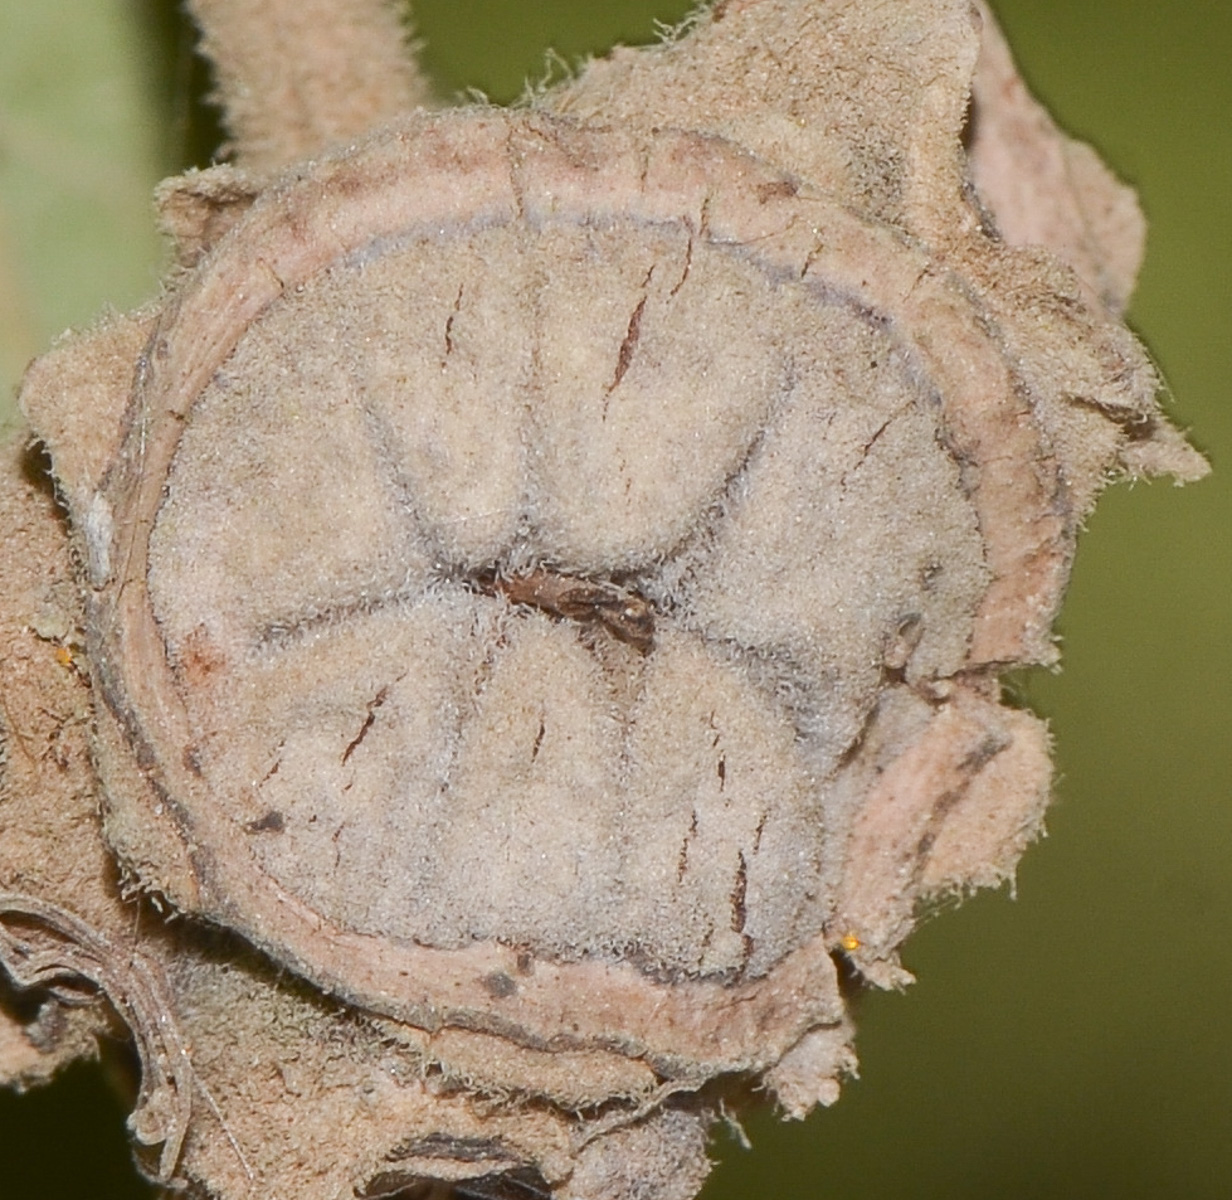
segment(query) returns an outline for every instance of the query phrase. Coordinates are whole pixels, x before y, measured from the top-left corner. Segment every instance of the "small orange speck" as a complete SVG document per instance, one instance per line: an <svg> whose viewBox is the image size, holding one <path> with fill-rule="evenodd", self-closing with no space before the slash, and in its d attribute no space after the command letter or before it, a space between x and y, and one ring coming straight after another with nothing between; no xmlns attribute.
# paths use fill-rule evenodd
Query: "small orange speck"
<svg viewBox="0 0 1232 1200"><path fill-rule="evenodd" d="M849 934L843 936L840 940L840 945L843 950L848 952L852 952L859 949L862 944L860 939L853 935Z"/></svg>
<svg viewBox="0 0 1232 1200"><path fill-rule="evenodd" d="M55 657L60 666L67 668L73 666L74 662L74 655L72 649L68 646L64 645L56 646Z"/></svg>

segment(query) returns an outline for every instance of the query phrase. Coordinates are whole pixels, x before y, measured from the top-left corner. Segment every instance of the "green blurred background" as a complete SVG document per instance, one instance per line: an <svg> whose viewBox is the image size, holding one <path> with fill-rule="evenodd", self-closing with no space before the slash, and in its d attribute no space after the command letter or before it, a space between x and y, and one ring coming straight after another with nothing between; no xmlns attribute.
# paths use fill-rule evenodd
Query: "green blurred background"
<svg viewBox="0 0 1232 1200"><path fill-rule="evenodd" d="M1150 250L1131 318L1160 362L1175 397L1172 412L1215 461L1214 477L1181 492L1164 483L1107 492L1084 538L1064 615L1065 670L1024 679L1019 691L1052 721L1059 775L1048 840L1030 851L1018 875L1017 896L986 894L926 925L908 945L904 960L920 979L905 995L868 995L859 1010L861 1073L836 1107L792 1126L761 1116L748 1121L752 1152L724 1139L706 1200L756 1196L923 1200L1232 1197L1232 804L1232 642L1232 487L1226 467L1232 432L1232 8L1215 0L1001 0L996 6L1028 79L1068 130L1092 141L1139 191L1151 221ZM198 99L204 76L171 0L0 0L0 378L6 411L22 364L59 330L85 323L106 303L128 307L156 290L161 260L147 199L155 179L191 161L206 162L216 133ZM690 7L681 0L420 0L416 18L428 65L445 96L472 86L503 102L543 74L549 45L568 62L617 41L644 42ZM137 1197L119 1110L95 1071L80 1067L55 1086L19 1099L0 1092L0 1200Z"/></svg>

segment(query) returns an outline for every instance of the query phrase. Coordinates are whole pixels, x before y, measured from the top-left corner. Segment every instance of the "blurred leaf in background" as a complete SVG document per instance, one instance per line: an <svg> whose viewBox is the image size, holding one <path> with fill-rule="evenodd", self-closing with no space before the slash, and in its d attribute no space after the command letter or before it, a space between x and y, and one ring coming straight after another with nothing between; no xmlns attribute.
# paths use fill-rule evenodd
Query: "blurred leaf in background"
<svg viewBox="0 0 1232 1200"><path fill-rule="evenodd" d="M907 947L907 963L920 980L906 995L867 995L860 1007L861 1074L836 1107L796 1126L753 1117L751 1153L726 1140L706 1200L775 1196L782 1200L948 1200L1175 1197L1224 1200L1232 1174L1227 1112L1232 1091L1232 663L1232 489L1224 461L1232 439L1232 52L1232 8L1206 0L1171 6L1145 0L1001 0L995 5L1029 80L1068 130L1091 141L1138 188L1152 225L1147 260L1131 319L1161 364L1175 398L1174 414L1215 461L1215 476L1183 492L1162 484L1107 492L1082 544L1064 616L1064 671L1025 679L1022 696L1052 719L1059 773L1049 839L1027 854L1012 904L1005 893L981 897L927 925ZM25 361L64 326L86 324L106 301L124 308L155 292L160 257L148 198L155 178L202 156L192 60L172 0L0 0L0 379L8 397ZM443 97L474 88L503 103L546 74L549 45L568 63L620 40L643 42L687 12L682 0L420 0L416 25ZM121 1111L103 1099L96 1079L80 1073L28 1102L0 1093L1 1196L109 1200L149 1195L141 1185L100 1181L102 1154L123 1155Z"/></svg>
<svg viewBox="0 0 1232 1200"><path fill-rule="evenodd" d="M150 195L154 183L172 164L162 159L160 129L162 114L137 6L122 0L5 0L0 51L0 370L6 413L20 371L54 333L89 322L106 303L125 308L153 294L162 253L151 219Z"/></svg>

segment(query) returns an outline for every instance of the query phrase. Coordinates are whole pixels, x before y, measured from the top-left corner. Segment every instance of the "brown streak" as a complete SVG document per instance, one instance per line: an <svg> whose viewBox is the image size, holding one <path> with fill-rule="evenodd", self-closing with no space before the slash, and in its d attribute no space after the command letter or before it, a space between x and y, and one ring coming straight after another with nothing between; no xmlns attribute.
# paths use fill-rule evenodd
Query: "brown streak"
<svg viewBox="0 0 1232 1200"><path fill-rule="evenodd" d="M366 717L357 734L344 750L341 761L345 764L364 739L374 723L376 711L382 706L388 695L388 687L382 687L369 705Z"/></svg>
<svg viewBox="0 0 1232 1200"><path fill-rule="evenodd" d="M738 856L738 867L730 899L732 907L731 927L734 932L740 933L744 930L747 917L746 899L747 895L747 862L742 850Z"/></svg>
<svg viewBox="0 0 1232 1200"><path fill-rule="evenodd" d="M688 869L689 847L698 830L698 816L695 809L692 815L690 827L682 842L677 861L677 884L682 883Z"/></svg>
<svg viewBox="0 0 1232 1200"><path fill-rule="evenodd" d="M640 328L647 300L644 294L630 316L626 333L619 350L617 362L613 379L608 388L609 395L620 384L631 364L640 335Z"/></svg>

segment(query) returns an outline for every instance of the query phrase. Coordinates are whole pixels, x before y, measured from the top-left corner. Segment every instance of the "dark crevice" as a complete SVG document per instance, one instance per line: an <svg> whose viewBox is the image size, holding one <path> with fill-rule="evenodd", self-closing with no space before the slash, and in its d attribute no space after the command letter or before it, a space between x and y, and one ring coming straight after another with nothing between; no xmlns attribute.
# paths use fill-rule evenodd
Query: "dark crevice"
<svg viewBox="0 0 1232 1200"><path fill-rule="evenodd" d="M464 291L464 285L460 285L451 311L446 320L444 331L444 340L445 358L449 358L453 353L455 346L452 334L456 318L460 312L462 299Z"/></svg>
<svg viewBox="0 0 1232 1200"><path fill-rule="evenodd" d="M698 815L695 808L692 815L689 829L682 842L677 861L677 884L682 883L687 872L690 846L698 831Z"/></svg>
<svg viewBox="0 0 1232 1200"><path fill-rule="evenodd" d="M383 686L368 705L368 711L359 731L345 749L341 760L343 764L347 763L354 752L362 743L375 721L377 712L385 702L388 696L389 686Z"/></svg>
<svg viewBox="0 0 1232 1200"><path fill-rule="evenodd" d="M742 850L738 854L738 865L730 897L731 909L731 928L733 932L743 933L747 919L747 884L748 876L747 861Z"/></svg>
<svg viewBox="0 0 1232 1200"><path fill-rule="evenodd" d="M608 396L620 385L632 362L640 337L641 325L647 302L647 297L644 292L631 314L625 334L618 352L617 361L612 381L608 385L607 392ZM642 286L647 286L650 280L649 272Z"/></svg>

